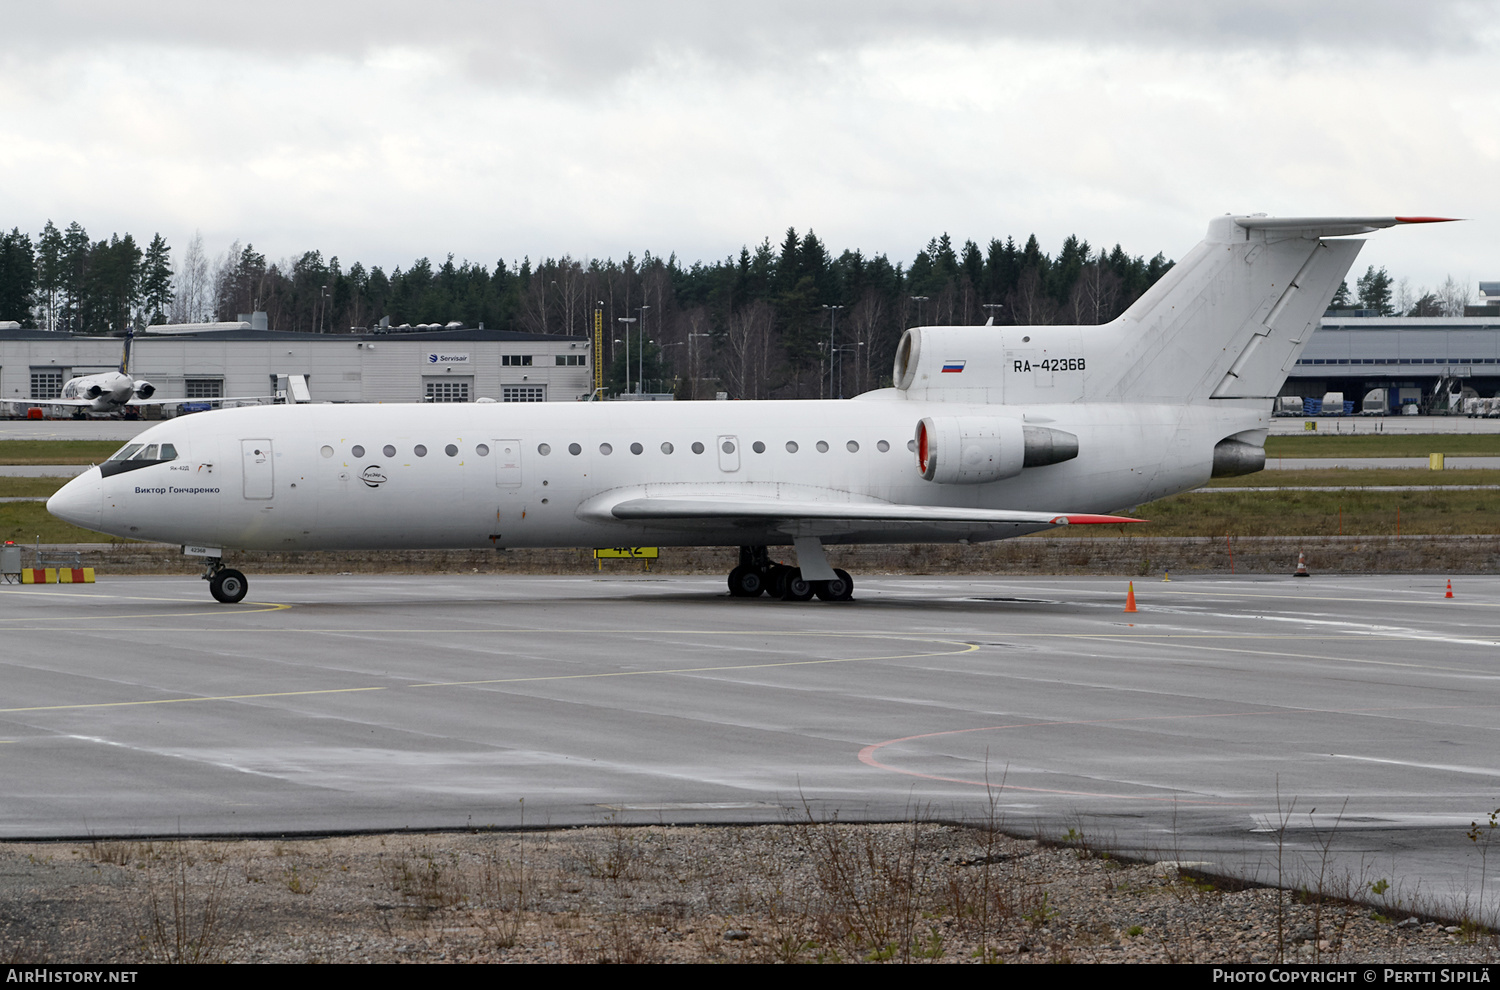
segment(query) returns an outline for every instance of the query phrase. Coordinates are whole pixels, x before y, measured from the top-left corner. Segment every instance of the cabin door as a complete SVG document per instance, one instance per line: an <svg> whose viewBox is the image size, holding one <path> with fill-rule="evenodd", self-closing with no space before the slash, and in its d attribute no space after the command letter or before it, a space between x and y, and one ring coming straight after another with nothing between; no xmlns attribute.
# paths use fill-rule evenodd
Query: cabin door
<svg viewBox="0 0 1500 990"><path fill-rule="evenodd" d="M274 460L271 439L242 439L243 495L245 499L271 499L274 494Z"/></svg>
<svg viewBox="0 0 1500 990"><path fill-rule="evenodd" d="M515 439L498 439L492 441L496 462L496 486L503 489L519 488L522 483L521 442Z"/></svg>

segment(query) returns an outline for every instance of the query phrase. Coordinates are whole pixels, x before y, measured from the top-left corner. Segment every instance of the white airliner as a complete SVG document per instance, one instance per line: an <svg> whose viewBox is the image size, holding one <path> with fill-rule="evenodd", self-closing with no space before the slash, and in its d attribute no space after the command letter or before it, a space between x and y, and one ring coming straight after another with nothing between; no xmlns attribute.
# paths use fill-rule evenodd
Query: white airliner
<svg viewBox="0 0 1500 990"><path fill-rule="evenodd" d="M127 409L150 405L163 405L188 401L218 404L229 401L264 401L264 397L217 398L211 399L151 399L157 389L148 380L134 378L129 371L130 354L134 330L127 329L124 340L122 358L118 371L75 377L64 383L57 398L34 400L9 400L12 407L50 407L71 409L78 415L89 413L119 413Z"/></svg>
<svg viewBox="0 0 1500 990"><path fill-rule="evenodd" d="M1270 218L1258 215L1214 218L1206 237L1120 318L1101 326L918 327L905 331L894 364L894 386L844 401L438 405L303 405L226 410L160 424L61 489L47 502L50 512L79 526L123 537L176 543L207 561L204 575L216 600L236 603L247 594L244 574L222 565L224 550L274 550L673 545L735 545L742 561L728 576L732 595L849 599L853 580L827 564L823 544L988 541L1065 525L1124 522L1106 513L1200 486L1211 477L1260 470L1273 399L1363 244L1346 236L1437 217ZM770 562L767 546L796 546L796 568Z"/></svg>

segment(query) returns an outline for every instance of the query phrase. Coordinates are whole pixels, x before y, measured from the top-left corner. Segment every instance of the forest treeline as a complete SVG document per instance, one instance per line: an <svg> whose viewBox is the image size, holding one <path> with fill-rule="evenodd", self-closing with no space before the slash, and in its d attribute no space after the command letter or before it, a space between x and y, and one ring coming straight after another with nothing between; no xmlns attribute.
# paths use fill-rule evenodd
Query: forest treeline
<svg viewBox="0 0 1500 990"><path fill-rule="evenodd" d="M947 234L934 238L907 264L848 248L835 255L812 231L788 230L778 246L767 239L720 261L685 264L674 255L581 260L568 257L516 264L418 260L405 269L342 263L315 250L277 262L238 242L211 262L198 236L176 257L159 233L143 247L130 233L93 241L77 221L60 230L51 221L35 239L16 228L0 236L0 321L86 334L121 334L127 325L227 321L264 310L271 330L347 333L388 320L391 327L456 324L548 334L591 333L595 309L603 309L611 387L625 387L625 333L630 333L631 382L692 395L722 389L737 399L855 394L884 383L901 330L917 324L1097 324L1113 319L1171 267L1162 253L1148 259L1069 236L1054 255L1044 252L1035 236L955 245Z"/></svg>

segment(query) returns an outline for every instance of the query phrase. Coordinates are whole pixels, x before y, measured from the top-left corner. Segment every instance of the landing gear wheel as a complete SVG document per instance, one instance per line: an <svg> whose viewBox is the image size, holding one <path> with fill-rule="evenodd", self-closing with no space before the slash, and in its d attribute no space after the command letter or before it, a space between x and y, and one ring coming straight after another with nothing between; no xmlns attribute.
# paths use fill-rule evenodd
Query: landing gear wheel
<svg viewBox="0 0 1500 990"><path fill-rule="evenodd" d="M732 570L729 575L728 582L730 594L735 597L759 597L766 589L767 583L765 577L758 568L741 565Z"/></svg>
<svg viewBox="0 0 1500 990"><path fill-rule="evenodd" d="M787 573L781 585L781 600L786 601L799 601L804 602L810 600L814 594L814 583L803 578L800 568L790 568Z"/></svg>
<svg viewBox="0 0 1500 990"><path fill-rule="evenodd" d="M841 569L835 569L836 579L829 581L814 582L814 591L818 598L824 601L847 601L852 598L853 584L851 576L845 571Z"/></svg>
<svg viewBox="0 0 1500 990"><path fill-rule="evenodd" d="M217 571L210 579L210 590L213 597L221 603L230 604L238 603L246 597L248 586L245 576L236 569L224 568Z"/></svg>

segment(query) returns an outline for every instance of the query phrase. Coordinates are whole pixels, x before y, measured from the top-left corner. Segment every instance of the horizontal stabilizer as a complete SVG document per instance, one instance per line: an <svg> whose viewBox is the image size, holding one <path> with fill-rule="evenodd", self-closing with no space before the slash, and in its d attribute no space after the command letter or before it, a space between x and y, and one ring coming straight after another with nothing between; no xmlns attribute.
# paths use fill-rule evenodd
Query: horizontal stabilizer
<svg viewBox="0 0 1500 990"><path fill-rule="evenodd" d="M1405 224L1452 222L1459 218L1399 216L1381 217L1275 217L1245 216L1235 218L1235 223L1243 228L1287 232L1292 232L1315 237L1356 235Z"/></svg>
<svg viewBox="0 0 1500 990"><path fill-rule="evenodd" d="M795 502L778 499L699 497L651 497L631 499L611 506L610 513L615 519L632 521L667 520L808 520L1039 525L1054 526L1143 522L1138 519L1109 515L1061 512L1036 512L879 503Z"/></svg>

